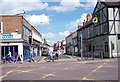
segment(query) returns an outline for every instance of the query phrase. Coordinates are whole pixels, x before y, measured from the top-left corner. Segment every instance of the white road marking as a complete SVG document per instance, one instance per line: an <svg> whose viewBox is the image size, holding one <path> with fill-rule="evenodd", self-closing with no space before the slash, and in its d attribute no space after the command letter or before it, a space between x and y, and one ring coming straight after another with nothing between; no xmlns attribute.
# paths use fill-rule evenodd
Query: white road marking
<svg viewBox="0 0 120 82"><path fill-rule="evenodd" d="M110 61L108 60L105 61L105 62L96 68L97 69L92 70L92 72L91 72L87 75L80 80L84 80L94 73L99 69L103 67L103 65L104 65L108 62Z"/></svg>

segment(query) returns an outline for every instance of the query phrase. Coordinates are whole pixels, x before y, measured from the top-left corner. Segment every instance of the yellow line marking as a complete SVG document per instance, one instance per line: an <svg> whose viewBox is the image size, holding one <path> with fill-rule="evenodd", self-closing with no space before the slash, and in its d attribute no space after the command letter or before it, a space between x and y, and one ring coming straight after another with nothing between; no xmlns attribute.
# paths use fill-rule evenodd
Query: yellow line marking
<svg viewBox="0 0 120 82"><path fill-rule="evenodd" d="M97 69L92 70L92 72L91 72L80 80L84 80L88 77L94 73L99 69L102 67L104 66L102 65L104 65L108 62L110 61L108 60L105 61L105 62L96 68Z"/></svg>
<svg viewBox="0 0 120 82"><path fill-rule="evenodd" d="M69 70L71 68L64 68L65 70Z"/></svg>
<svg viewBox="0 0 120 82"><path fill-rule="evenodd" d="M42 78L53 77L55 76L55 72L52 73L46 74L45 73L42 77Z"/></svg>
<svg viewBox="0 0 120 82"><path fill-rule="evenodd" d="M18 67L12 70L7 72L6 74L1 76L0 79L1 80L3 79L1 78L7 77L5 76L9 76L7 75L11 73L20 67L22 66L18 66Z"/></svg>
<svg viewBox="0 0 120 82"><path fill-rule="evenodd" d="M31 71L33 70L15 70L18 71L20 73L26 73Z"/></svg>
<svg viewBox="0 0 120 82"><path fill-rule="evenodd" d="M81 80L95 80L90 78L85 77Z"/></svg>

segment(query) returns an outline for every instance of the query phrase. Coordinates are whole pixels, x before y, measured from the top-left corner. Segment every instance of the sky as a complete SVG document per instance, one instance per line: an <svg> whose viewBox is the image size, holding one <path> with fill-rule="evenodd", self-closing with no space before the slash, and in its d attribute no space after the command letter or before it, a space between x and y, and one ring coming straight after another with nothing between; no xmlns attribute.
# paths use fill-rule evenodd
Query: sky
<svg viewBox="0 0 120 82"><path fill-rule="evenodd" d="M77 26L83 24L83 21L87 18L85 18L87 14L92 14L95 6L97 2L97 0L2 0L0 3L0 5L2 9L0 13L0 14L5 15L13 15L24 12L23 11L24 9L25 13L24 15L23 13L24 18L28 20L26 21L29 21L31 25L33 25L42 35L47 40L48 44L52 45L59 40L65 40L65 37L69 35L71 31L72 32L73 32L77 30Z"/></svg>

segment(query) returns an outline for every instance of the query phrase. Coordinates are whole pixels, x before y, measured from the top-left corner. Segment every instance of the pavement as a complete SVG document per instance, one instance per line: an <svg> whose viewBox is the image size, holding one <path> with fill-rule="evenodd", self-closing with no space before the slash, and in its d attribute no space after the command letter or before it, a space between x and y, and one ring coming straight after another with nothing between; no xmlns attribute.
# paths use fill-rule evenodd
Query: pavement
<svg viewBox="0 0 120 82"><path fill-rule="evenodd" d="M58 60L56 60L53 62L59 63L63 62L61 63L66 62L74 62L79 61L88 62L95 62L100 61L98 62L102 61L106 61L108 59L105 59L95 58L94 61L93 60L93 58L91 58L87 59L76 56L65 55L61 55ZM37 63L49 63L44 59L47 57L41 56L38 56L34 57L34 59L36 61L32 62L27 62L30 60L24 60L23 64L28 64L32 63L30 64ZM12 63L2 64L2 66L11 65L18 65L22 63L20 62L16 62L18 63Z"/></svg>
<svg viewBox="0 0 120 82"><path fill-rule="evenodd" d="M55 62L69 61L78 61L76 59L71 57L72 56L66 55L61 55L58 60L55 60ZM48 62L44 59L47 57L43 56L37 56L33 58L35 63L45 63ZM5 65L17 65L22 63L18 61L18 62L15 63L11 62L13 63L2 64L2 66ZM24 60L23 63L23 64L34 63L32 62L33 61L29 62L29 58L28 60Z"/></svg>

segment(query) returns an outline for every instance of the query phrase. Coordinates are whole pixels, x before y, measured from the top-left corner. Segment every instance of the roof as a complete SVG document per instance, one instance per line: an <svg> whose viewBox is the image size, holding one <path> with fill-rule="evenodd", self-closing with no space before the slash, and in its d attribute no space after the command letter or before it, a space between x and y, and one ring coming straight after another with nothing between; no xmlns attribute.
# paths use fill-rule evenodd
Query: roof
<svg viewBox="0 0 120 82"><path fill-rule="evenodd" d="M101 2L107 6L112 7L120 7L120 1L115 1L117 2Z"/></svg>
<svg viewBox="0 0 120 82"><path fill-rule="evenodd" d="M111 1L112 2L100 2L101 3L109 7L119 7L120 9L120 0L116 0L115 2ZM91 20L87 22L84 22L86 23L82 26L83 27L77 30L78 31L87 26L88 25L92 24L92 17ZM98 1L96 5L96 7L98 3L99 3ZM94 8L94 10L95 10L95 9ZM93 12L94 12L94 11L93 10Z"/></svg>

